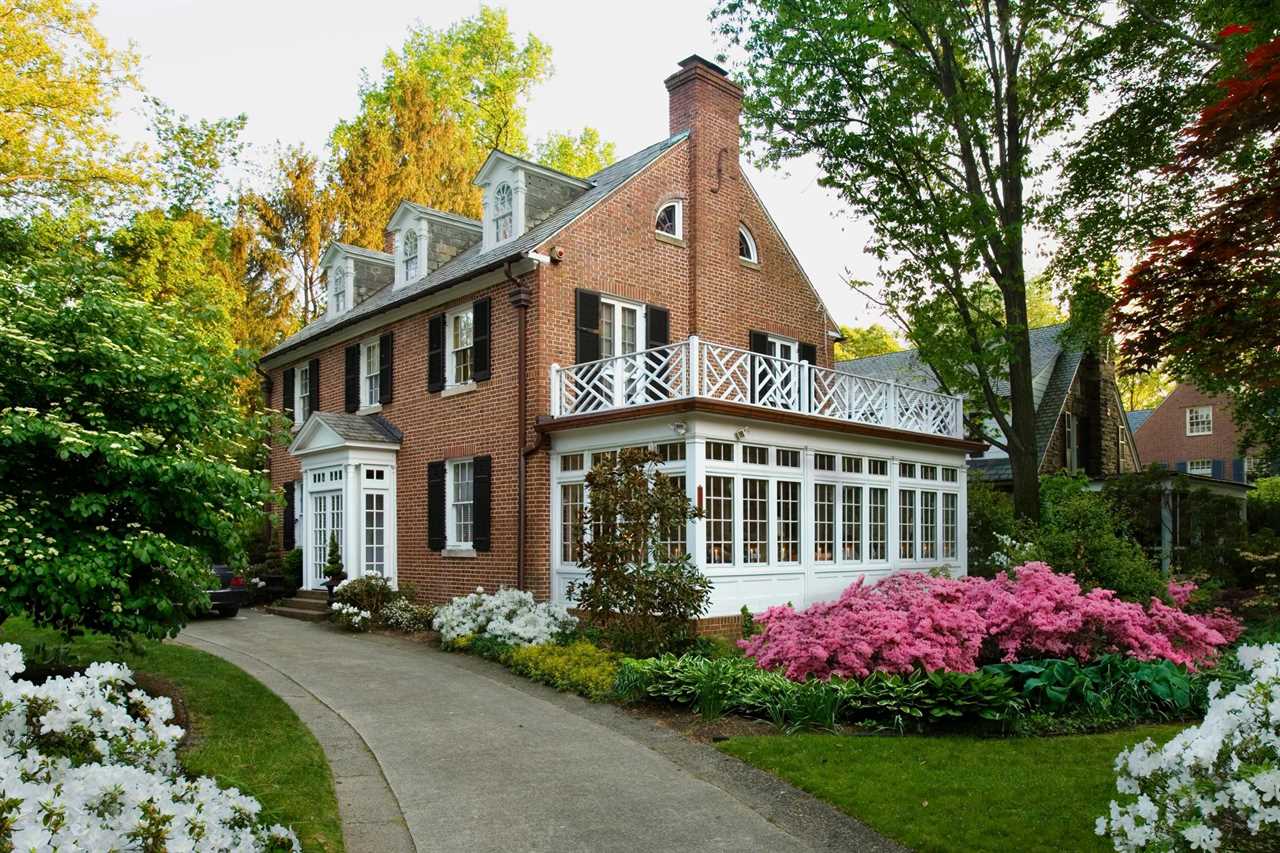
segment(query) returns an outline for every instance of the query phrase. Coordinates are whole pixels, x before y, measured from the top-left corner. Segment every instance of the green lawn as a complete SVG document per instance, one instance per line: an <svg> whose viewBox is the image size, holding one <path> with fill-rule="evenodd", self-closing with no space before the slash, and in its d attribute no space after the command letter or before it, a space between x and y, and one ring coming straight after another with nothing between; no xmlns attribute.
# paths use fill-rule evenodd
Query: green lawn
<svg viewBox="0 0 1280 853"><path fill-rule="evenodd" d="M1148 736L1160 742L1172 737L1182 726L1161 725L1108 734L1045 738L986 739L962 737L916 737L805 735L733 738L720 744L721 750L777 775L832 804L889 837L919 851L1105 851L1111 847L1092 833L1096 817L1104 814L1115 794L1112 763L1119 750Z"/></svg>
<svg viewBox="0 0 1280 853"><path fill-rule="evenodd" d="M172 643L146 643L143 655L118 653L110 641L100 635L76 639L73 648L82 663L98 660L123 660L136 671L152 673L179 685L186 700L194 736L180 755L184 767L193 774L214 776L223 786L233 786L260 799L266 820L292 826L307 851L343 851L343 842L331 772L318 742L284 701L242 670L212 655ZM0 642L14 642L28 648L38 641L57 642L55 632L34 629L27 620L11 618L0 625Z"/></svg>

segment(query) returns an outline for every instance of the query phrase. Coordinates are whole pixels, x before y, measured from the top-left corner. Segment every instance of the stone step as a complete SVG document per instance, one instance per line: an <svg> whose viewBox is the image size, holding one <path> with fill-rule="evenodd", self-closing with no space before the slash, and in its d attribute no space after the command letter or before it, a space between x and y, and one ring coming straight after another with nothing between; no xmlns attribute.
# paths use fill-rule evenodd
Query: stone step
<svg viewBox="0 0 1280 853"><path fill-rule="evenodd" d="M309 610L319 612L328 612L329 608L327 600L297 597L280 599L276 605L301 610Z"/></svg>
<svg viewBox="0 0 1280 853"><path fill-rule="evenodd" d="M265 608L268 613L285 617L307 621L311 621L315 622L324 621L328 615L324 612L277 605L270 605Z"/></svg>
<svg viewBox="0 0 1280 853"><path fill-rule="evenodd" d="M299 590L294 597L299 599L318 600L327 602L328 594L326 590Z"/></svg>

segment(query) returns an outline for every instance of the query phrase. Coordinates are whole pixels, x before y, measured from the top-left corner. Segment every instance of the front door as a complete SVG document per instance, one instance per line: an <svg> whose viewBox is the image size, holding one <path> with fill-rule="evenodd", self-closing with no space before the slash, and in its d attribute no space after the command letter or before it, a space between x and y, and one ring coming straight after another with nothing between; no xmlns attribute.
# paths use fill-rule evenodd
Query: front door
<svg viewBox="0 0 1280 853"><path fill-rule="evenodd" d="M600 342L602 359L617 358L610 362L602 378L610 386L614 405L626 405L636 402L636 397L643 389L639 358L620 358L638 353L643 313L638 305L601 299Z"/></svg>
<svg viewBox="0 0 1280 853"><path fill-rule="evenodd" d="M326 581L326 566L331 541L336 541L340 555L342 550L343 510L343 494L339 491L312 493L310 522L311 536L311 555L309 576L306 585L311 589L322 589Z"/></svg>

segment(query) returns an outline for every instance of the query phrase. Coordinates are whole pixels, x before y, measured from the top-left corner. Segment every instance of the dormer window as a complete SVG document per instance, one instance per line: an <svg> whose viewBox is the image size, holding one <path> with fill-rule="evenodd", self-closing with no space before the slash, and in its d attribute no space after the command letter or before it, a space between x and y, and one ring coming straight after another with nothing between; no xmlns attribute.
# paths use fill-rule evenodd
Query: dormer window
<svg viewBox="0 0 1280 853"><path fill-rule="evenodd" d="M657 233L664 234L678 239L682 238L682 204L678 201L672 201L663 205L659 210L656 218L655 229Z"/></svg>
<svg viewBox="0 0 1280 853"><path fill-rule="evenodd" d="M331 303L333 307L333 313L338 314L347 311L347 284L348 274L345 259L338 261L333 270L331 293Z"/></svg>
<svg viewBox="0 0 1280 853"><path fill-rule="evenodd" d="M501 243L510 239L513 235L513 192L510 184L504 182L496 188L494 198L494 234L496 243Z"/></svg>
<svg viewBox="0 0 1280 853"><path fill-rule="evenodd" d="M742 260L754 263L759 263L756 244L749 230L743 225L739 225L739 255Z"/></svg>
<svg viewBox="0 0 1280 853"><path fill-rule="evenodd" d="M405 232L403 244L403 256L404 276L405 282L410 282L417 278L418 270L418 262L419 244L418 235L415 230L410 229Z"/></svg>

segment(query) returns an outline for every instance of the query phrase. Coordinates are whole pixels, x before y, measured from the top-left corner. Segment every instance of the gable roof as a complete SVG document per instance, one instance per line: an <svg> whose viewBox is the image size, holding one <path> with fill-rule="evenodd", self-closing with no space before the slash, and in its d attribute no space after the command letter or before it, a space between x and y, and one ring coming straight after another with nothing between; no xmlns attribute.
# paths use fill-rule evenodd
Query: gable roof
<svg viewBox="0 0 1280 853"><path fill-rule="evenodd" d="M390 264L394 262L394 256L389 253L372 250L349 244L342 243L335 240L330 243L320 258L320 264L328 263L332 255L340 251L350 255L381 263Z"/></svg>
<svg viewBox="0 0 1280 853"><path fill-rule="evenodd" d="M384 310L437 293L481 273L501 267L504 263L521 258L561 231L652 163L665 152L688 136L688 131L683 131L608 166L593 175L588 180L593 186L539 224L518 237L485 251L477 244L423 277L400 288L386 287L341 315L314 321L266 353L263 360L281 355L307 342L356 323Z"/></svg>
<svg viewBox="0 0 1280 853"><path fill-rule="evenodd" d="M837 362L837 369L865 377L938 391L938 383L926 364L919 357L915 349ZM1067 323L1029 329L1032 381L1037 377L1044 379L1054 367L1064 347L1059 338ZM998 379L993 390L1001 397L1009 396L1008 380Z"/></svg>
<svg viewBox="0 0 1280 853"><path fill-rule="evenodd" d="M1145 410L1139 410L1128 412L1126 414L1131 432L1136 432L1151 417L1155 410L1153 409L1147 409Z"/></svg>
<svg viewBox="0 0 1280 853"><path fill-rule="evenodd" d="M394 450L399 447L403 437L401 431L379 415L365 415L316 411L312 413L302 425L289 444L289 453L295 456L328 450L347 445L382 445ZM336 437L337 443L326 437L330 432Z"/></svg>

